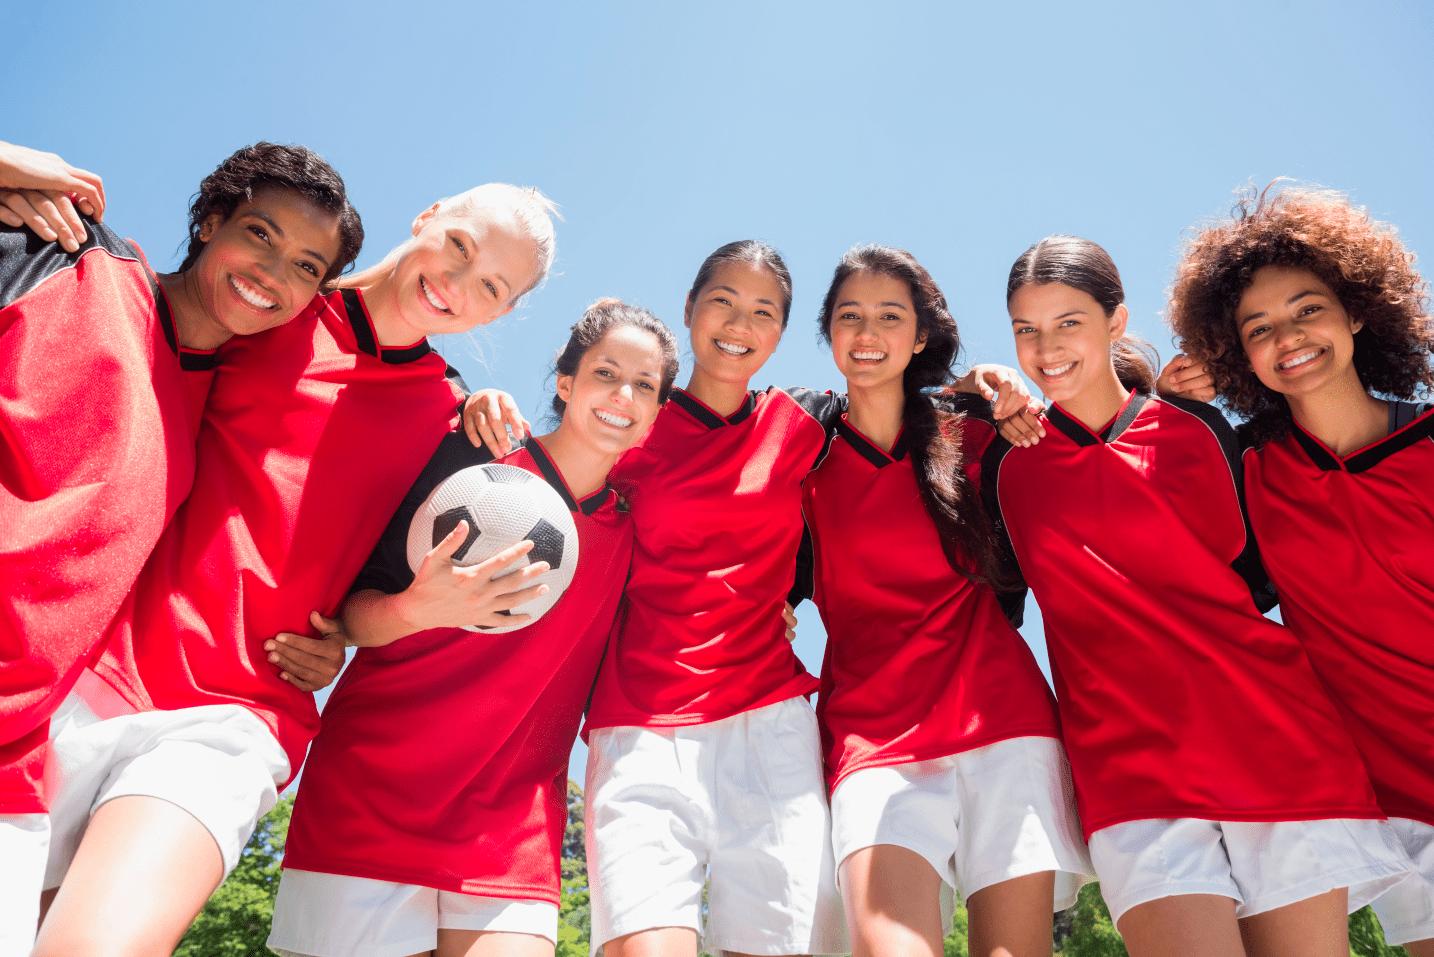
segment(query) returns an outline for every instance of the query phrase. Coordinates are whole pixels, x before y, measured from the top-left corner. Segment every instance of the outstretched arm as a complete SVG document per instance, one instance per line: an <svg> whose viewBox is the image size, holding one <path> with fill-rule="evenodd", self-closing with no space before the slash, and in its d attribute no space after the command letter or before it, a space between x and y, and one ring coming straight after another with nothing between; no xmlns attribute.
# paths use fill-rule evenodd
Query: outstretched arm
<svg viewBox="0 0 1434 957"><path fill-rule="evenodd" d="M102 219L105 206L103 183L97 175L70 165L57 155L7 143L0 143L0 222L15 227L27 226L46 241L59 241L64 249L73 253L88 236L80 214Z"/></svg>

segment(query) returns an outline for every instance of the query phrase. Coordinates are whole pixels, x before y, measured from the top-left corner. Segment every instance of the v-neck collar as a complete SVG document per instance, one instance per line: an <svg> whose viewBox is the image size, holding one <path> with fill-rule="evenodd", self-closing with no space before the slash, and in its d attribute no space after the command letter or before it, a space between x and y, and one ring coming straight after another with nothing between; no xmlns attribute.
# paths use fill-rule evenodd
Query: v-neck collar
<svg viewBox="0 0 1434 957"><path fill-rule="evenodd" d="M878 469L904 459L908 450L904 428L898 435L889 453L882 449L849 423L845 413L839 419L836 426L837 431L855 451Z"/></svg>
<svg viewBox="0 0 1434 957"><path fill-rule="evenodd" d="M1292 434L1314 464L1323 471L1343 471L1356 474L1369 470L1391 456L1423 439L1434 437L1434 408L1430 408L1404 427L1342 458L1337 455L1315 436L1306 430L1296 421L1292 421Z"/></svg>
<svg viewBox="0 0 1434 957"><path fill-rule="evenodd" d="M1134 421L1151 396L1132 390L1118 414L1099 432L1093 431L1078 419L1062 410L1058 404L1052 403L1046 412L1047 420L1069 438L1083 447L1115 441Z"/></svg>
<svg viewBox="0 0 1434 957"><path fill-rule="evenodd" d="M560 471L545 448L535 436L530 435L520 444L527 450L547 482L557 491L570 512L580 512L590 518L604 503L611 488L606 482L602 487L580 500L575 498Z"/></svg>
<svg viewBox="0 0 1434 957"><path fill-rule="evenodd" d="M360 350L388 364L403 364L417 360L432 350L426 338L411 346L394 348L380 346L377 341L376 332L357 288L343 288L341 294L347 317Z"/></svg>
<svg viewBox="0 0 1434 957"><path fill-rule="evenodd" d="M712 430L728 425L736 425L748 418L754 412L756 394L749 391L742 406L730 416L724 417L681 388L673 388L670 399L707 429Z"/></svg>

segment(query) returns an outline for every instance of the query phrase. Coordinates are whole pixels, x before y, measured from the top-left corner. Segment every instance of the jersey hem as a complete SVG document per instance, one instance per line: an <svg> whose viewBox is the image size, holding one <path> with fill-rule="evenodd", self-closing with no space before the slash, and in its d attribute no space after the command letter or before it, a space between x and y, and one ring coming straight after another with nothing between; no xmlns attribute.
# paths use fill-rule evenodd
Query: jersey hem
<svg viewBox="0 0 1434 957"><path fill-rule="evenodd" d="M44 801L33 793L23 792L17 792L10 795L0 795L0 816L31 814L48 814L49 809Z"/></svg>
<svg viewBox="0 0 1434 957"><path fill-rule="evenodd" d="M1087 842L1095 832L1117 825L1141 820L1189 818L1198 820L1252 823L1274 823L1344 819L1363 820L1384 820L1388 815L1377 807L1363 806L1358 807L1303 808L1297 809L1241 810L1180 807L1153 808L1119 813L1096 819L1088 823L1083 820L1083 835Z"/></svg>
<svg viewBox="0 0 1434 957"><path fill-rule="evenodd" d="M828 789L831 793L850 775L859 771L896 766L954 756L1018 738L1037 737L1061 740L1059 734L1047 726L1040 729L1002 731L992 736L968 739L953 747L950 743L923 750L894 753L856 762L849 766L840 768L835 777L828 776Z"/></svg>
<svg viewBox="0 0 1434 957"><path fill-rule="evenodd" d="M365 867L320 859L314 861L288 852L283 863L284 868L426 887L438 890L475 896L496 897L506 899L544 902L561 906L561 896L550 887L540 887L531 885L497 884L482 879L452 880L435 880L432 874L396 868Z"/></svg>
<svg viewBox="0 0 1434 957"><path fill-rule="evenodd" d="M813 675L802 673L807 682L798 682L791 678L775 691L750 704L731 710L716 712L648 714L636 712L590 722L582 728L581 736L585 744L591 731L614 727L682 727L709 724L798 697L808 698L819 690L821 684ZM809 685L805 690L801 685Z"/></svg>

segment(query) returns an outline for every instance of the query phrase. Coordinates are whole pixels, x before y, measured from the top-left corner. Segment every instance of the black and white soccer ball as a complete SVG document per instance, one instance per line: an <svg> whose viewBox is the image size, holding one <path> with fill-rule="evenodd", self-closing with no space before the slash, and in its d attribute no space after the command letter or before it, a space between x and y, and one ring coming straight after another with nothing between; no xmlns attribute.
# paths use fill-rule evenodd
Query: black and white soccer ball
<svg viewBox="0 0 1434 957"><path fill-rule="evenodd" d="M463 566L478 564L515 543L526 540L534 541L532 550L498 574L498 578L534 562L547 561L551 569L530 583L548 585L550 591L513 609L511 613L532 616L525 624L533 623L557 603L573 579L580 552L577 531L571 515L561 496L541 477L512 465L494 463L465 468L447 477L433 491L411 520L407 544L407 560L415 575L426 554L451 532L461 520L469 523L467 538L453 555L453 564ZM514 630L524 625L492 628L467 626L468 630L494 633Z"/></svg>

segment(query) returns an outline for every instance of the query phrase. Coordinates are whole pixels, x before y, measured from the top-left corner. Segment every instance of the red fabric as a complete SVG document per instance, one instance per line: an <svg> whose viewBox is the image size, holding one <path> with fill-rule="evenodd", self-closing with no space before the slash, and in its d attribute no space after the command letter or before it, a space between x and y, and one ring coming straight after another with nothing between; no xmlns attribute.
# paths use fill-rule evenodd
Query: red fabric
<svg viewBox="0 0 1434 957"><path fill-rule="evenodd" d="M3 256L24 258L34 268L22 277L14 275L15 258L6 261L6 288L0 289L0 484L0 744L0 814L45 811L43 775L48 719L82 671L174 510L191 488L194 466L193 430L188 418L188 392L167 321L156 306L149 270L137 248L94 224L96 245L71 258L45 246L29 252L8 232Z"/></svg>
<svg viewBox="0 0 1434 957"><path fill-rule="evenodd" d="M225 344L199 436L195 494L181 507L148 562L95 670L138 710L168 710L229 702L247 707L267 723L287 752L294 775L319 724L313 696L283 681L266 659L263 643L282 631L312 634L307 618L312 609L331 617L408 487L455 419L459 393L444 379L445 362L433 352L396 364L360 350L359 341L373 342L372 328L361 311L351 320L336 292L287 325Z"/></svg>
<svg viewBox="0 0 1434 957"><path fill-rule="evenodd" d="M491 636L448 627L420 632L382 648L360 649L329 701L300 786L285 852L285 867L425 886L455 892L560 903L561 846L567 821L567 762L618 606L631 557L632 525L612 489L590 495L573 514L581 546L576 576L559 602L537 622L516 632ZM542 475L528 449L518 449L498 461Z"/></svg>
<svg viewBox="0 0 1434 957"><path fill-rule="evenodd" d="M633 574L626 590L630 605L620 636L610 645L584 731L611 726L674 726L706 723L817 690L818 682L804 668L786 639L782 611L794 582L796 554L802 537L801 484L825 444L828 427L791 394L774 388L756 394L726 423L683 390L676 390L645 440L621 459L612 479L629 497L636 530ZM802 391L801 397L815 401L826 398Z"/></svg>
<svg viewBox="0 0 1434 957"><path fill-rule="evenodd" d="M1036 447L1009 449L1000 465L995 489L1021 569L1041 607L1066 744L1085 834L1130 820L1183 817L1245 821L1382 817L1357 752L1294 634L1258 613L1247 584L1230 566L1246 548L1247 536L1234 472L1216 432L1233 433L1214 412L1218 427L1174 404L1149 398L1129 426L1107 442L1085 430L1086 446L1054 426ZM1051 415L1075 430L1084 428L1056 407Z"/></svg>
<svg viewBox="0 0 1434 957"><path fill-rule="evenodd" d="M952 571L920 497L911 457L902 438L888 454L847 425L833 442L829 455L805 482L803 508L814 541L816 601L828 634L817 708L830 790L852 771L947 756L1020 736L1060 737L1054 701L1030 649L1005 617L993 592ZM981 454L996 435L991 424L968 418L961 423L964 462L973 494L979 489Z"/></svg>
<svg viewBox="0 0 1434 957"><path fill-rule="evenodd" d="M1408 427L1367 449L1341 459L1325 448L1327 469L1315 464L1294 435L1245 454L1246 488L1252 524L1279 596L1282 617L1303 643L1363 755L1380 805L1387 814L1434 824L1434 440L1428 437L1434 415L1431 411ZM1370 454L1390 453L1364 471L1350 471L1350 463ZM1402 436L1421 429L1425 436L1397 451L1389 452ZM1319 447L1318 440L1303 432L1305 441Z"/></svg>

